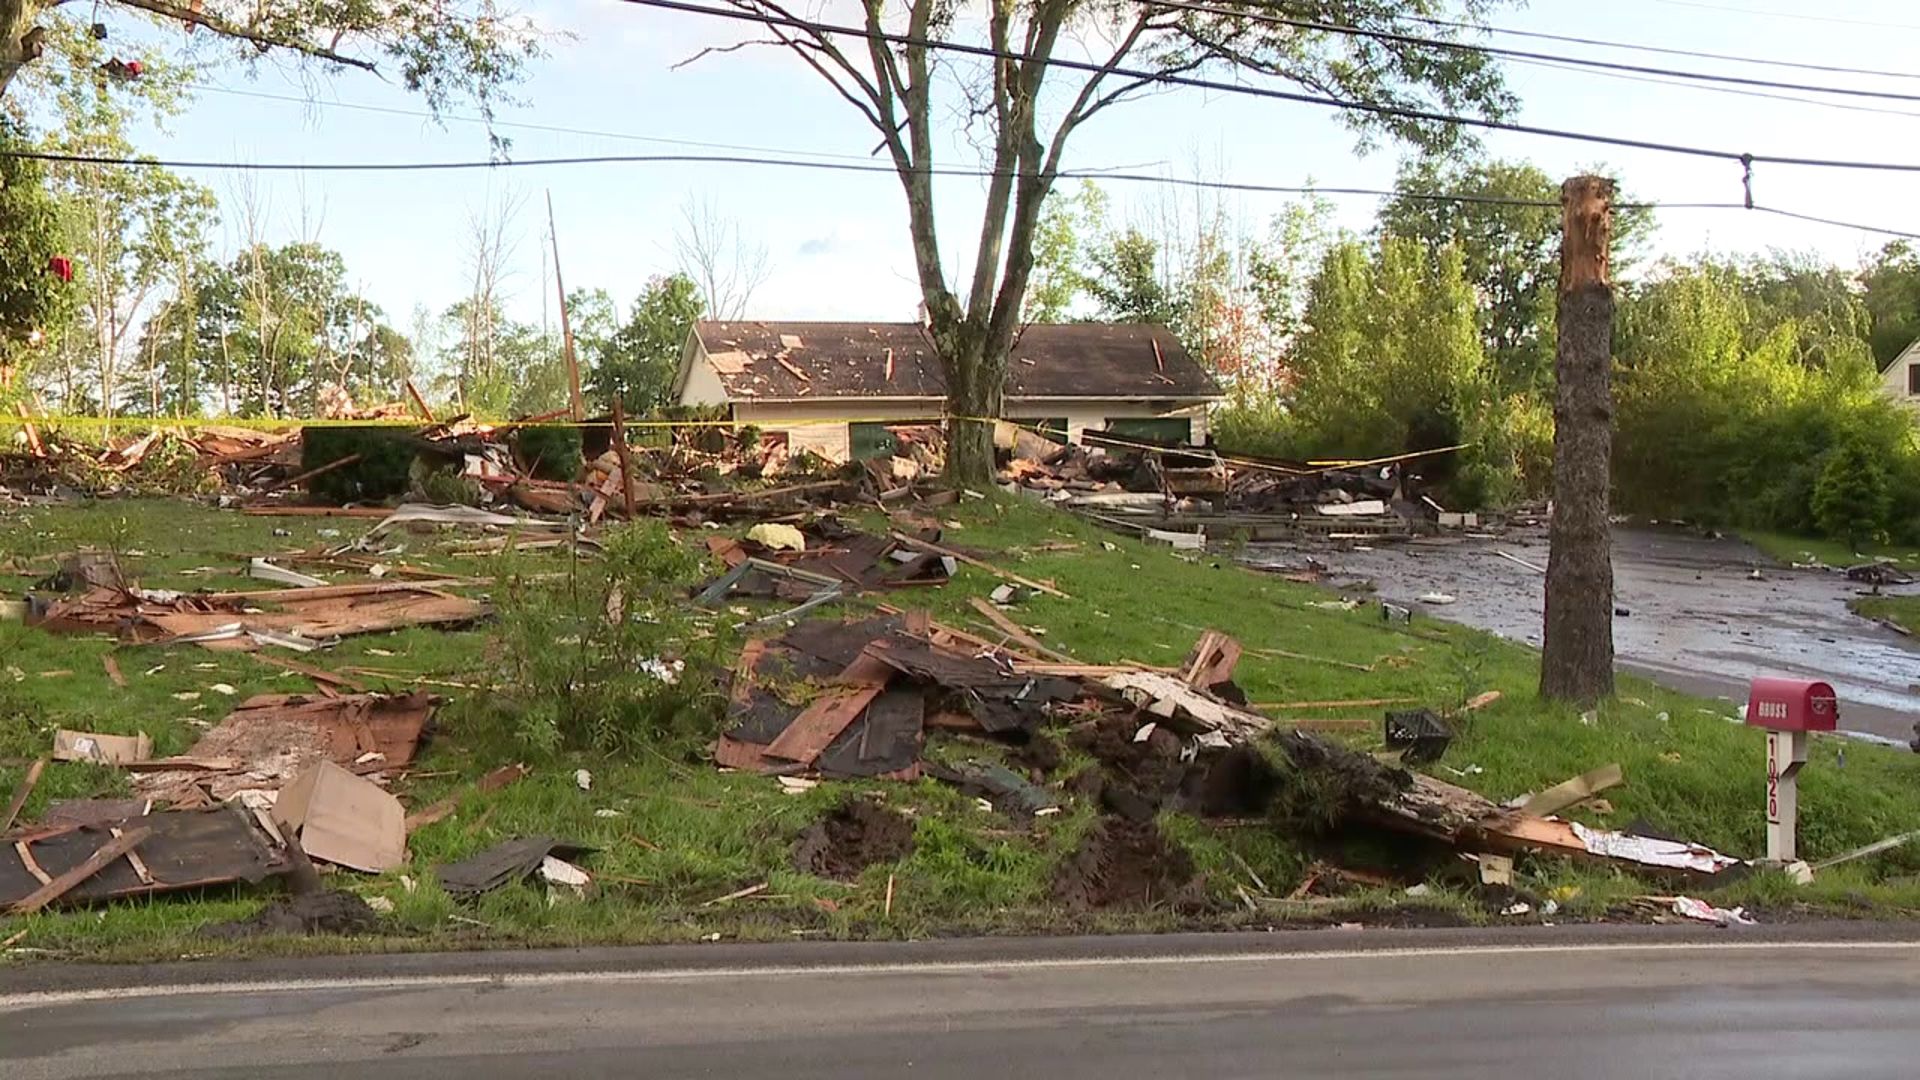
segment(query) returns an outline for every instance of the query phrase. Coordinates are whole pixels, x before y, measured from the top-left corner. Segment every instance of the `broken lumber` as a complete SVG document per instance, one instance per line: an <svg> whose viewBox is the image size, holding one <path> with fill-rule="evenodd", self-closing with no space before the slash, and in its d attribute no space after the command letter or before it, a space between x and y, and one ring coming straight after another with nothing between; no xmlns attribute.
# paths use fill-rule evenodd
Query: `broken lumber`
<svg viewBox="0 0 1920 1080"><path fill-rule="evenodd" d="M33 762L16 788L3 814L0 814L0 834L5 833L10 828L30 796L48 762L48 758L40 758Z"/></svg>
<svg viewBox="0 0 1920 1080"><path fill-rule="evenodd" d="M115 659L111 654L103 654L102 659L104 670L116 687L125 688L128 684Z"/></svg>
<svg viewBox="0 0 1920 1080"><path fill-rule="evenodd" d="M1417 703L1419 699L1411 697L1393 698L1350 699L1257 704L1253 707L1266 710L1285 710L1315 708L1348 708L1373 707Z"/></svg>
<svg viewBox="0 0 1920 1080"><path fill-rule="evenodd" d="M1623 767L1615 763L1594 769L1532 796L1520 808L1522 813L1542 817L1550 816L1624 782Z"/></svg>
<svg viewBox="0 0 1920 1080"><path fill-rule="evenodd" d="M1034 653L1050 657L1064 664L1075 664L1079 662L1074 658L1052 649L1042 643L1024 628L1015 623L990 602L980 597L973 597L970 601L971 605L1012 640Z"/></svg>
<svg viewBox="0 0 1920 1080"><path fill-rule="evenodd" d="M896 542L916 549L951 558L1018 584L1063 599L1072 599L1067 594L1052 586L1008 572L976 558L932 542L918 539L897 530L888 534Z"/></svg>
<svg viewBox="0 0 1920 1080"><path fill-rule="evenodd" d="M837 678L842 685L823 694L810 703L763 751L764 755L807 765L816 761L832 742L850 726L884 689L894 670L876 658L862 653Z"/></svg>
<svg viewBox="0 0 1920 1080"><path fill-rule="evenodd" d="M10 906L9 913L15 915L27 915L38 911L59 899L121 857L127 856L152 834L152 829L143 827L113 837L79 865L46 883L39 889Z"/></svg>
<svg viewBox="0 0 1920 1080"><path fill-rule="evenodd" d="M336 469L357 463L363 456L356 452L334 461L288 478L260 488L260 494L268 494L298 485Z"/></svg>
<svg viewBox="0 0 1920 1080"><path fill-rule="evenodd" d="M1243 651L1241 644L1233 638L1221 632L1209 629L1204 632L1189 655L1184 668L1183 681L1193 688L1202 690L1218 684L1231 681L1234 669Z"/></svg>
<svg viewBox="0 0 1920 1080"><path fill-rule="evenodd" d="M342 687L358 693L365 693L369 690L366 685L356 680L310 665L258 652L248 654L256 661L304 675L324 686L329 684Z"/></svg>

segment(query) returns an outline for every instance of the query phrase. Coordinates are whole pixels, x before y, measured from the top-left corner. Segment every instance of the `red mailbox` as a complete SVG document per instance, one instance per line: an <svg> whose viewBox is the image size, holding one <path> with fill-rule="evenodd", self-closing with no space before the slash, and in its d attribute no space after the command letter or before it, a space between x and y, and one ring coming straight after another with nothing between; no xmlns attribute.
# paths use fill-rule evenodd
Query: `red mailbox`
<svg viewBox="0 0 1920 1080"><path fill-rule="evenodd" d="M1745 721L1748 725L1779 731L1800 732L1837 730L1837 697L1832 687L1826 682L1764 677L1752 681Z"/></svg>

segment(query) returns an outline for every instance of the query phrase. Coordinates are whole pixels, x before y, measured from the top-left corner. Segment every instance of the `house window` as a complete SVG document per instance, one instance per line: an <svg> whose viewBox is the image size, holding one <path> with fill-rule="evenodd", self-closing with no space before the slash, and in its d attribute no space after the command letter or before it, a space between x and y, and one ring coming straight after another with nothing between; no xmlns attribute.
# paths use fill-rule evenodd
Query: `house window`
<svg viewBox="0 0 1920 1080"><path fill-rule="evenodd" d="M1191 419L1184 417L1152 417L1148 418L1109 418L1106 422L1106 431L1124 439L1167 445L1191 442Z"/></svg>
<svg viewBox="0 0 1920 1080"><path fill-rule="evenodd" d="M880 422L851 422L849 426L849 450L851 458L858 460L893 456L897 454L899 444L888 423Z"/></svg>
<svg viewBox="0 0 1920 1080"><path fill-rule="evenodd" d="M1920 363L1909 364L1907 369L1908 379L1908 388L1907 392L1909 396L1920 396Z"/></svg>

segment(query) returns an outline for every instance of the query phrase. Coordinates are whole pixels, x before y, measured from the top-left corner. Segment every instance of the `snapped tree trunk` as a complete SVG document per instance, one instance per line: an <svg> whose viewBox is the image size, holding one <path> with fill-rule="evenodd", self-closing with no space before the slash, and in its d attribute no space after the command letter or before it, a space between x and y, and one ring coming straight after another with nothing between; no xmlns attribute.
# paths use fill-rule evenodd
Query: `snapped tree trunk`
<svg viewBox="0 0 1920 1080"><path fill-rule="evenodd" d="M26 64L37 58L42 48L40 40L44 33L36 34L34 24L40 7L29 0L0 0L0 97L4 95L12 80Z"/></svg>
<svg viewBox="0 0 1920 1080"><path fill-rule="evenodd" d="M1555 364L1556 383L1553 496L1540 693L1546 698L1588 705L1613 694L1613 578L1610 559L1611 336L1615 305L1608 277L1613 181L1583 175L1567 181L1562 188L1564 223Z"/></svg>

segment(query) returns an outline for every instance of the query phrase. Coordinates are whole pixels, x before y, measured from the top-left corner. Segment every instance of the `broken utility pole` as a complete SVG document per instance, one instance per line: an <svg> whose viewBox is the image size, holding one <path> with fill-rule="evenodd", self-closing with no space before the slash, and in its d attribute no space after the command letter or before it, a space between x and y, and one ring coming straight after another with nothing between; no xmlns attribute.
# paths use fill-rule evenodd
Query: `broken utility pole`
<svg viewBox="0 0 1920 1080"><path fill-rule="evenodd" d="M560 317L563 334L563 344L569 377L571 419L576 422L584 420L584 407L579 369L577 362L573 336L571 332L567 301L560 269L558 246L550 189L546 194L556 285L559 298Z"/></svg>
<svg viewBox="0 0 1920 1080"><path fill-rule="evenodd" d="M1610 558L1611 343L1615 305L1609 279L1613 180L1589 175L1567 180L1562 188L1564 222L1555 365L1556 388L1552 518L1546 586L1541 694L1550 699L1590 704L1613 693L1613 579Z"/></svg>

